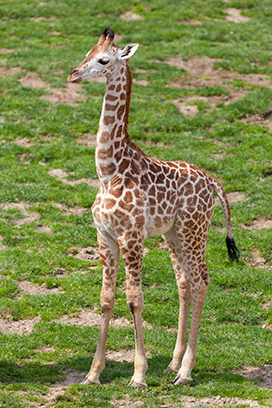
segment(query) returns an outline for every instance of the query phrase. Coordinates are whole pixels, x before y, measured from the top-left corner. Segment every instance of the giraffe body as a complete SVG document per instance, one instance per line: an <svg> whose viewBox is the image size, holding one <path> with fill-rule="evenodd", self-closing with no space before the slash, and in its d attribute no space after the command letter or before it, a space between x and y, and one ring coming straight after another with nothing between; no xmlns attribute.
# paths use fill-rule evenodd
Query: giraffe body
<svg viewBox="0 0 272 408"><path fill-rule="evenodd" d="M143 295L141 285L141 275L144 239L150 236L162 235L168 244L177 282L180 302L178 334L172 360L167 369L178 372L173 384L185 384L192 380L191 371L195 365L196 343L200 318L210 281L205 262L205 249L214 209L214 200L213 189L218 193L223 208L227 232L227 244L230 258L238 260L238 252L230 228L230 212L226 194L221 184L191 163L159 161L149 157L130 139L127 129L132 81L132 76L127 61L137 49L137 44L127 45L123 50L113 42L114 34L108 27L102 34L98 43L87 55L80 65L72 71L68 78L69 82L79 82L83 79L106 76L107 84L97 137L96 154L96 165L100 183L100 188L92 208L95 223L98 233L98 244L103 267L103 279L100 302L101 310L101 320L98 344L91 368L84 382L86 384L99 384L99 376L105 365L105 352L109 321L114 304L116 280L119 266L120 250L123 257L126 269L126 290L127 302L132 315L135 329L135 357L134 374L130 384L135 387L146 385L145 378L147 367L142 330ZM189 337L187 345L187 325L191 301L194 305Z"/></svg>

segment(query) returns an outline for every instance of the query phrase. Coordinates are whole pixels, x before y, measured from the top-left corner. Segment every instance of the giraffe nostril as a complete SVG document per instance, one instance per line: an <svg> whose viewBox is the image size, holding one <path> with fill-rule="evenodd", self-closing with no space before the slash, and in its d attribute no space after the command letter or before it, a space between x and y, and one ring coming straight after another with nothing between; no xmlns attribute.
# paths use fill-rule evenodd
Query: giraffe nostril
<svg viewBox="0 0 272 408"><path fill-rule="evenodd" d="M78 70L77 69L73 69L70 73L70 75L72 75L78 72Z"/></svg>

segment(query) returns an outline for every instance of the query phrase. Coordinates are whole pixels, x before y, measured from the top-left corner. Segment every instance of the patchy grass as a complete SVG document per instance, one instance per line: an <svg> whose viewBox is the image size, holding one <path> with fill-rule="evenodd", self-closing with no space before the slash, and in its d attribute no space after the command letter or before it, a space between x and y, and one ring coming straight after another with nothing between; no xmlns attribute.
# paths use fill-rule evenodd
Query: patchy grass
<svg viewBox="0 0 272 408"><path fill-rule="evenodd" d="M17 408L35 406L78 407L112 407L131 402L131 406L190 406L187 397L196 405L201 397L209 406L219 404L215 397L220 395L225 403L233 406L244 401L244 406L250 406L250 400L270 407L272 403L272 393L260 378L252 379L236 373L249 366L260 367L272 362L271 335L272 256L271 243L272 148L270 112L272 101L271 31L272 9L270 1L232 0L226 2L219 0L181 2L161 0L125 2L76 1L49 2L10 0L0 2L2 25L0 56L0 204L0 340L1 344L0 405ZM134 78L129 131L132 138L149 154L160 159L190 161L221 180L228 193L239 192L243 199L231 202L233 232L241 253L241 264L231 266L227 259L222 208L217 204L208 242L206 259L212 281L202 316L197 348L197 365L193 372L194 381L190 386L171 387L172 373L162 373L170 361L175 342L178 317L178 293L168 252L160 250L161 238L148 238L145 243L147 249L143 264L144 319L148 328L144 328L145 346L152 358L148 358L147 390L134 390L127 386L133 371L132 362L107 360L101 379L103 386L90 388L76 384L89 368L98 338L96 323L89 327L78 321L81 311L97 311L103 270L96 255L96 234L90 209L96 194L93 135L97 131L105 85L98 82L82 83L81 87L69 88L66 82L67 75L95 43L103 28L109 24L119 36L118 44L139 43L140 47L130 63ZM124 285L125 271L121 262L117 283L114 319L123 318L121 327L116 323L110 327L107 349L117 351L134 349L134 329L123 324L130 316L125 299ZM181 105L194 114L185 115L179 111Z"/></svg>

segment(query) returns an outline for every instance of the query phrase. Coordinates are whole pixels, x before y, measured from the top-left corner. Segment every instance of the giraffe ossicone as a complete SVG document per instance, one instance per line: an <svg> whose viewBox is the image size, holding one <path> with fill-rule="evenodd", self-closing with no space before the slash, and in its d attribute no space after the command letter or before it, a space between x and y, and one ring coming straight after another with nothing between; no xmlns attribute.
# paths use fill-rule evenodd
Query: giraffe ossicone
<svg viewBox="0 0 272 408"><path fill-rule="evenodd" d="M127 129L131 96L132 76L127 60L136 52L138 44L129 44L123 50L113 42L114 32L108 27L103 32L98 42L87 54L85 58L68 76L68 81L77 83L82 80L106 76L107 82L97 137L95 158L97 171L100 181L100 188L92 208L98 239L99 250L103 268L103 279L100 302L101 316L98 345L90 370L83 384L100 384L99 377L105 365L105 351L109 322L115 299L115 288L121 250L126 270L126 290L127 302L132 315L135 331L135 356L134 373L130 383L133 387L146 386L145 375L148 367L145 354L142 327L143 296L141 285L141 275L144 239L150 236L162 235L169 246L170 254L176 277L180 301L179 312L178 334L172 360L166 370L178 372L173 384L185 384L191 381L191 372L196 362L196 343L200 319L210 281L205 261L206 244L214 210L214 198L213 189L218 194L223 208L227 233L226 243L231 261L238 261L239 253L232 235L230 225L230 209L226 194L220 183L193 164L186 162L169 162L156 160L147 156L130 138ZM193 306L189 338L187 343L187 326L191 301Z"/></svg>

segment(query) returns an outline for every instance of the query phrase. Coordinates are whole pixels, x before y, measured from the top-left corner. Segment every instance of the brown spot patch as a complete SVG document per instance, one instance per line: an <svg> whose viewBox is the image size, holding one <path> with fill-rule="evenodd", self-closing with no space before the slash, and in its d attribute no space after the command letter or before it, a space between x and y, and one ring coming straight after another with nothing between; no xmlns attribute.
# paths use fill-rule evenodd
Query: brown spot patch
<svg viewBox="0 0 272 408"><path fill-rule="evenodd" d="M227 8L226 11L228 15L225 18L226 21L237 23L245 23L251 20L249 17L243 16L241 14L241 10L233 8Z"/></svg>
<svg viewBox="0 0 272 408"><path fill-rule="evenodd" d="M26 335L32 332L35 324L39 322L41 317L37 316L35 318L16 321L15 321L8 319L0 319L0 331L3 333L9 334Z"/></svg>
<svg viewBox="0 0 272 408"><path fill-rule="evenodd" d="M134 13L130 12L132 11L128 11L125 13L120 15L119 18L123 20L130 21L143 20L143 17L138 14Z"/></svg>
<svg viewBox="0 0 272 408"><path fill-rule="evenodd" d="M33 146L35 144L32 141L27 138L24 138L20 139L18 138L11 143L15 143L18 144L22 146L29 147Z"/></svg>

